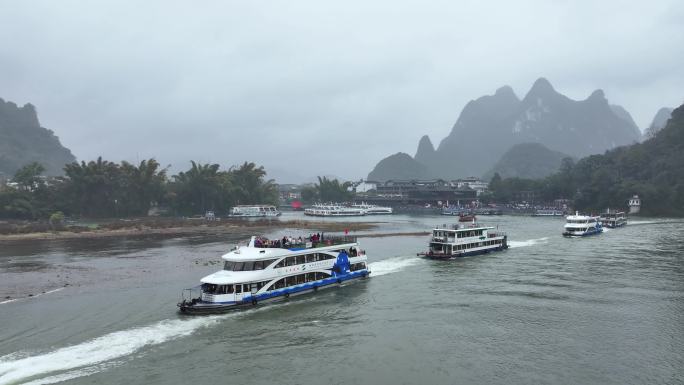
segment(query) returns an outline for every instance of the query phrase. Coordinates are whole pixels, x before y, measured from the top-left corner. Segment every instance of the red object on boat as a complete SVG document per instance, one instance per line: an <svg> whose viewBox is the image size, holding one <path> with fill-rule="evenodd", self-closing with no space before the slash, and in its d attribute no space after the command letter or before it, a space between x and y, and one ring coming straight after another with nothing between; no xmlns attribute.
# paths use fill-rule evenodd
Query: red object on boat
<svg viewBox="0 0 684 385"><path fill-rule="evenodd" d="M296 210L301 209L302 207L302 202L298 201L292 201L291 203L291 207Z"/></svg>

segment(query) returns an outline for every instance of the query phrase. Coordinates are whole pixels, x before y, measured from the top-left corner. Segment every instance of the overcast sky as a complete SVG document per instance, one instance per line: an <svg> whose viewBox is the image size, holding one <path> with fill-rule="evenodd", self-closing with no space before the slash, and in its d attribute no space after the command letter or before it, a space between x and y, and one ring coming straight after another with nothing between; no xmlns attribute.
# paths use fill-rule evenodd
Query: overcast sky
<svg viewBox="0 0 684 385"><path fill-rule="evenodd" d="M32 1L0 0L0 97L22 105L29 102L36 106L42 126L53 130L81 161L101 156L114 161L154 157L174 171L186 169L191 159L231 166L249 160L265 166L274 175L334 175L355 180L365 176L380 159L399 150L414 155L419 138L428 133L435 145L447 135L466 102L509 84L522 98L537 77L545 76L558 91L574 99L584 99L595 89L602 88L611 103L624 106L643 130L661 106L674 107L684 102L684 1L660 1L349 1L88 1Z"/></svg>

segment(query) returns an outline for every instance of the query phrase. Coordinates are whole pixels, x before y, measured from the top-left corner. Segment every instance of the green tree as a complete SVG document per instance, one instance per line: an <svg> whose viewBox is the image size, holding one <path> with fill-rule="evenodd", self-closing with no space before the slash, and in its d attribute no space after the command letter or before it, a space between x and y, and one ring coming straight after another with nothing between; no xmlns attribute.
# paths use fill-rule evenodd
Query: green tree
<svg viewBox="0 0 684 385"><path fill-rule="evenodd" d="M353 193L348 190L352 184L349 182L340 183L337 179L329 179L326 177L322 177L318 176L318 184L314 185L317 191L317 195L320 200L326 202L343 202L353 200Z"/></svg>
<svg viewBox="0 0 684 385"><path fill-rule="evenodd" d="M160 169L160 164L153 158L141 161L138 166L133 165L125 161L121 163L120 170L120 177L121 183L119 187L122 190L117 194L118 198L117 202L120 206L124 214L133 215L146 215L152 204L160 201L163 197L165 192L166 176L166 169Z"/></svg>
<svg viewBox="0 0 684 385"><path fill-rule="evenodd" d="M191 161L191 168L174 176L174 182L171 187L173 199L172 203L177 212L187 215L198 214L203 214L208 210L219 210L226 207L226 199L230 195L229 191L230 183L226 174L219 172L220 164L201 164Z"/></svg>
<svg viewBox="0 0 684 385"><path fill-rule="evenodd" d="M67 179L66 193L68 197L71 210L83 216L94 217L104 217L117 215L119 210L118 201L121 197L120 188L120 169L117 164L104 160L100 157L95 161L67 164L64 169Z"/></svg>
<svg viewBox="0 0 684 385"><path fill-rule="evenodd" d="M273 180L265 180L266 172L263 166L257 167L254 163L248 162L244 162L240 167L232 167L229 171L229 175L233 188L233 197L237 204L265 204L263 203L277 204L278 198L278 194L276 186Z"/></svg>
<svg viewBox="0 0 684 385"><path fill-rule="evenodd" d="M28 164L17 170L14 176L13 181L17 183L22 190L32 190L39 187L43 185L44 183L40 176L45 170L44 166L37 162L33 162Z"/></svg>

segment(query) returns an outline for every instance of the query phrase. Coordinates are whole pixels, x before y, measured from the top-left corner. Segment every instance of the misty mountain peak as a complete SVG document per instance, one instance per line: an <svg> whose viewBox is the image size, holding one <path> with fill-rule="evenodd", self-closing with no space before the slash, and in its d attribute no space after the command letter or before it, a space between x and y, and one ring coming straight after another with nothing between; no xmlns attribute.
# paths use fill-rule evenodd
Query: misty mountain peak
<svg viewBox="0 0 684 385"><path fill-rule="evenodd" d="M649 127L647 127L644 133L644 138L647 139L654 137L666 124L671 117L673 110L672 108L664 107L659 109Z"/></svg>
<svg viewBox="0 0 684 385"><path fill-rule="evenodd" d="M420 140L415 156L415 160L423 164L430 164L434 160L435 154L435 149L428 135L424 135Z"/></svg>
<svg viewBox="0 0 684 385"><path fill-rule="evenodd" d="M607 102L604 92L602 89L598 89L594 91L593 91L591 95L586 99L588 101Z"/></svg>
<svg viewBox="0 0 684 385"><path fill-rule="evenodd" d="M501 97L511 98L511 97L517 100L519 100L512 87L506 85L502 87L501 87L496 90L495 95Z"/></svg>
<svg viewBox="0 0 684 385"><path fill-rule="evenodd" d="M416 157L422 152L426 152L430 153L435 151L434 147L428 135L424 135L420 139L417 152Z"/></svg>
<svg viewBox="0 0 684 385"><path fill-rule="evenodd" d="M539 77L534 83L527 96L543 97L544 96L555 94L556 92L550 82L544 77Z"/></svg>
<svg viewBox="0 0 684 385"><path fill-rule="evenodd" d="M0 100L0 172L10 175L23 166L31 162L40 162L46 169L46 175L61 175L65 164L70 163L76 160L72 153L60 143L59 139L52 131L40 126L35 106L29 103L19 107L15 102Z"/></svg>

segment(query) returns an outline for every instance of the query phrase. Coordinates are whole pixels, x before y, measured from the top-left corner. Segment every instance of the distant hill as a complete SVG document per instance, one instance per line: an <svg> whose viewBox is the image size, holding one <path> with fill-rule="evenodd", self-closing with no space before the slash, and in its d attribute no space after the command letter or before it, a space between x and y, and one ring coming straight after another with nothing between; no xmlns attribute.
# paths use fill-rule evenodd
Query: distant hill
<svg viewBox="0 0 684 385"><path fill-rule="evenodd" d="M563 159L570 156L563 153L551 150L539 143L523 143L512 146L494 166L491 170L484 175L484 180L490 180L496 172L503 178L510 178L514 177L530 179L536 179L543 178L558 171Z"/></svg>
<svg viewBox="0 0 684 385"><path fill-rule="evenodd" d="M35 161L41 163L46 169L46 175L63 175L63 166L76 160L71 151L61 144L58 137L52 131L40 126L34 105L29 104L19 107L14 102L6 102L0 98L0 172L10 176L18 169L27 164Z"/></svg>
<svg viewBox="0 0 684 385"><path fill-rule="evenodd" d="M644 139L649 139L654 137L656 133L662 129L670 118L673 111L673 108L660 108L657 112L653 119L651 124L646 129L644 133Z"/></svg>
<svg viewBox="0 0 684 385"><path fill-rule="evenodd" d="M623 145L639 142L641 133L628 112L619 106L610 105L601 90L596 90L585 100L575 101L557 92L545 78L539 78L521 101L509 86L498 88L494 95L487 95L471 101L464 107L450 134L442 140L436 150L427 137L422 137L414 160L426 167L427 176L449 179L487 173L511 146L522 143L539 143L551 150L561 152L577 158L606 151ZM399 164L383 164L389 178L396 178L390 170L401 170ZM401 159L406 164L407 159Z"/></svg>
<svg viewBox="0 0 684 385"><path fill-rule="evenodd" d="M417 179L425 179L425 177L428 173L427 168L422 164L413 159L410 155L400 152L383 159L376 166L368 175L367 180L380 181L386 181L392 179L406 180Z"/></svg>

